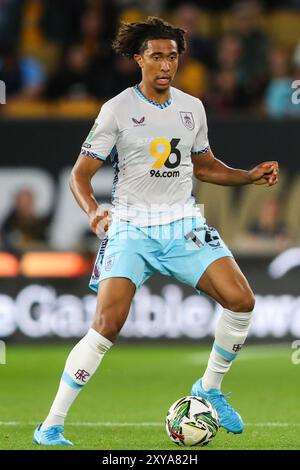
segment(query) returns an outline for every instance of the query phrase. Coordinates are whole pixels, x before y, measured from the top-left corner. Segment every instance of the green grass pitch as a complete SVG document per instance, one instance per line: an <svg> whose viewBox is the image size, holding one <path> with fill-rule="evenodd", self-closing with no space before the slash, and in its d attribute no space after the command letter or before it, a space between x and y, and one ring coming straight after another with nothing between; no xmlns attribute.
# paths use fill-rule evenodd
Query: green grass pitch
<svg viewBox="0 0 300 470"><path fill-rule="evenodd" d="M192 383L203 373L209 353L209 347L179 344L165 345L119 344L115 345L104 359L100 368L72 407L66 423L66 437L74 442L75 447L66 451L77 449L135 450L139 449L154 450L188 450L172 444L164 430L164 420L168 408L176 399L189 394ZM299 405L300 365L293 365L291 361L291 344L264 346L246 346L223 382L223 392L232 391L230 402L241 414L246 424L244 433L240 435L231 435L220 429L214 440L206 448L198 448L200 452L216 449L300 449L300 409ZM72 346L37 345L31 346L7 345L7 364L0 366L1 381L0 404L0 449L44 449L32 444L32 433L34 428L46 415L55 393L66 357Z"/></svg>

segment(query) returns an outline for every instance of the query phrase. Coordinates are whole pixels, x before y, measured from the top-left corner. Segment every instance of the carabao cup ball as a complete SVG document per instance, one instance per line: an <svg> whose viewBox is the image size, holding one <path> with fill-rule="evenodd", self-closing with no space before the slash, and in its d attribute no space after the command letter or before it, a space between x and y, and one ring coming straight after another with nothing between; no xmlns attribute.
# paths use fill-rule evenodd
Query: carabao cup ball
<svg viewBox="0 0 300 470"><path fill-rule="evenodd" d="M193 396L186 396L176 401L169 409L166 418L166 430L171 441L180 446L203 446L208 444L215 436L219 428L219 422L217 413L214 407L206 400L202 398Z"/></svg>

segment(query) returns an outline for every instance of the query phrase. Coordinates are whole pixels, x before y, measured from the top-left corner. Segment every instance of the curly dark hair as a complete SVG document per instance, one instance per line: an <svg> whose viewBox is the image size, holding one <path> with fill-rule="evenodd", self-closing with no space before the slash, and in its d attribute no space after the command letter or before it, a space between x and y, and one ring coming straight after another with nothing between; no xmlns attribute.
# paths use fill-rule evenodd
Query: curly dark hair
<svg viewBox="0 0 300 470"><path fill-rule="evenodd" d="M175 27L160 18L154 17L148 17L145 21L130 23L122 22L115 39L112 44L113 49L117 53L130 58L133 58L134 54L142 54L147 48L147 41L153 39L168 39L176 41L179 55L185 51L186 47L185 35L186 31L180 28Z"/></svg>

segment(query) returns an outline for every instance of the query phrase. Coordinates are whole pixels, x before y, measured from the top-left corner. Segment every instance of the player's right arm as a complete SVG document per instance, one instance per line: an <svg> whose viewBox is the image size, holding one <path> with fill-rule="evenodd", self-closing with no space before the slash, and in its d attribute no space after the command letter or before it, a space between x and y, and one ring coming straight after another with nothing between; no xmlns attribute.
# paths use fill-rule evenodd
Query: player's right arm
<svg viewBox="0 0 300 470"><path fill-rule="evenodd" d="M110 108L104 103L94 125L82 147L81 152L71 172L70 184L71 190L78 204L88 216L91 230L98 235L107 230L111 222L111 217L107 210L102 209L95 198L91 182L93 176L102 166L107 157L111 152L116 143L119 131L116 119Z"/></svg>
<svg viewBox="0 0 300 470"><path fill-rule="evenodd" d="M78 204L89 217L89 224L92 231L97 234L97 226L99 230L99 224L102 220L104 223L104 230L107 230L109 224L109 220L105 220L109 216L108 211L101 210L101 207L96 200L94 194L91 182L92 178L97 171L103 166L104 162L103 160L92 158L81 153L78 158L72 170L70 178L70 188Z"/></svg>

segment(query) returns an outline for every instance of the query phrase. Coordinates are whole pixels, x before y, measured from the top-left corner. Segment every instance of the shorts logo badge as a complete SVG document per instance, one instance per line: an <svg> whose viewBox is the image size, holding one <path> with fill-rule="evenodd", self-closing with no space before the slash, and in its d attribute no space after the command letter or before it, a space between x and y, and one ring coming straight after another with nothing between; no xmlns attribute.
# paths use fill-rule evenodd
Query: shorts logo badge
<svg viewBox="0 0 300 470"><path fill-rule="evenodd" d="M195 125L193 117L193 114L190 112L180 112L180 114L182 122L187 129L192 130L194 129Z"/></svg>
<svg viewBox="0 0 300 470"><path fill-rule="evenodd" d="M107 258L105 264L105 269L106 271L110 271L111 268L114 262L114 256L111 256Z"/></svg>

